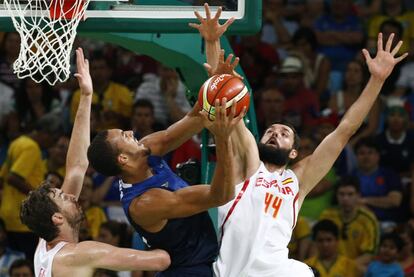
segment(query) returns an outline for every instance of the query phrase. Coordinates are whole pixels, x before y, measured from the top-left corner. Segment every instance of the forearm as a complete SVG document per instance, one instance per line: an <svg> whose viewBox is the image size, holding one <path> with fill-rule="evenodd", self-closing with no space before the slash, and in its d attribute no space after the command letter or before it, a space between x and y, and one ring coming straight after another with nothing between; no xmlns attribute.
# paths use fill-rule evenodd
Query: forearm
<svg viewBox="0 0 414 277"><path fill-rule="evenodd" d="M10 174L7 179L7 183L19 191L24 194L28 194L33 188L22 178L13 174Z"/></svg>
<svg viewBox="0 0 414 277"><path fill-rule="evenodd" d="M66 160L66 176L81 175L85 175L88 165L87 152L90 141L90 118L92 95L81 95L78 109L76 115L72 132ZM82 188L82 182L74 186L72 182L66 182L71 185L62 188L66 193L70 193L78 196Z"/></svg>
<svg viewBox="0 0 414 277"><path fill-rule="evenodd" d="M113 182L115 178L113 177L109 177L105 179L101 186L94 190L94 192L92 196L92 203L100 205L111 187Z"/></svg>
<svg viewBox="0 0 414 277"><path fill-rule="evenodd" d="M214 200L221 205L222 205L234 198L234 189L235 185L234 174L234 161L232 148L232 144L230 138L216 138L216 158L217 156L216 166L213 178L211 184L211 195Z"/></svg>
<svg viewBox="0 0 414 277"><path fill-rule="evenodd" d="M360 126L375 102L384 82L376 79L371 76L368 83L363 91L360 96L353 105L349 108L340 124L341 125L347 128L348 132L352 132L352 134L356 132Z"/></svg>
<svg viewBox="0 0 414 277"><path fill-rule="evenodd" d="M307 196L308 197L310 198L317 197L321 195L327 191L332 187L332 183L328 180L325 178L324 178L314 187Z"/></svg>
<svg viewBox="0 0 414 277"><path fill-rule="evenodd" d="M213 71L217 68L219 61L219 56L221 48L220 43L220 39L213 41L205 41L206 47L205 53L206 52L207 63L212 67Z"/></svg>
<svg viewBox="0 0 414 277"><path fill-rule="evenodd" d="M400 200L390 196L385 196L381 197L367 197L362 199L364 199L363 201L368 205L377 208L384 208L382 209L393 208L398 207L401 201Z"/></svg>

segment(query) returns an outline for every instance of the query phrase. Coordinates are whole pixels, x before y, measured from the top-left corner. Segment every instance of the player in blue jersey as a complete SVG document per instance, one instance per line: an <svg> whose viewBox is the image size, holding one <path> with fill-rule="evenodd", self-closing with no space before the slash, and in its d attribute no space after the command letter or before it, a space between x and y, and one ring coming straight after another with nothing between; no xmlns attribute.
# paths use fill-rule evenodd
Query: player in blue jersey
<svg viewBox="0 0 414 277"><path fill-rule="evenodd" d="M226 102L224 98L221 104L216 100L216 120L212 122L195 114L195 110L180 121L163 131L152 134L138 141L134 138L132 131L125 131L114 129L101 132L96 136L88 150L88 158L95 169L105 175L115 175L120 177L121 200L126 214L131 223L142 236L151 248L160 248L166 250L171 255L171 267L158 276L212 276L211 266L218 252L217 239L213 225L207 211L210 208L222 205L234 198L233 155L230 140L230 135L235 125L241 120L243 113L235 117L235 105L233 105L231 114L226 115ZM203 126L207 127L214 136L216 145L217 163L211 185L200 185L190 186L175 174L161 157L173 149Z"/></svg>

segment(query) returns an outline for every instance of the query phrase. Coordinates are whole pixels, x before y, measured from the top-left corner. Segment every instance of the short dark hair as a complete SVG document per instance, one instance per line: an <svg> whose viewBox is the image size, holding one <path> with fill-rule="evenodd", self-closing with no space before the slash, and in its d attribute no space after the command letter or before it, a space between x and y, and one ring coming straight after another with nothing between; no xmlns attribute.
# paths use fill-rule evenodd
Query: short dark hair
<svg viewBox="0 0 414 277"><path fill-rule="evenodd" d="M49 114L46 114L41 117L36 121L34 129L37 131L42 132L53 135L62 133L62 123L60 118L58 115L51 113L47 113Z"/></svg>
<svg viewBox="0 0 414 277"><path fill-rule="evenodd" d="M355 154L361 147L365 147L376 150L379 154L380 152L380 147L378 143L374 137L364 137L357 141L357 142L354 148Z"/></svg>
<svg viewBox="0 0 414 277"><path fill-rule="evenodd" d="M149 108L153 114L154 112L154 106L150 100L146 99L140 99L138 100L134 103L133 110L136 110L134 109L142 107L145 108Z"/></svg>
<svg viewBox="0 0 414 277"><path fill-rule="evenodd" d="M1 217L0 220L0 230L4 232L6 232L6 226L4 221Z"/></svg>
<svg viewBox="0 0 414 277"><path fill-rule="evenodd" d="M294 44L297 44L300 40L304 39L305 40L310 44L313 51L316 51L319 45L318 44L317 38L315 33L313 29L312 28L304 27L300 27L293 35L292 40Z"/></svg>
<svg viewBox="0 0 414 277"><path fill-rule="evenodd" d="M337 240L339 237L339 229L337 225L332 221L327 219L325 219L316 223L315 225L312 229L312 239L315 240L317 240L316 239L318 232L322 231L331 233Z"/></svg>
<svg viewBox="0 0 414 277"><path fill-rule="evenodd" d="M93 140L88 149L87 154L88 159L92 167L99 172L104 175L109 176L117 176L121 173L121 169L117 161L117 155L119 154L116 149L113 148L107 140L108 135L108 131L106 130L98 133Z"/></svg>
<svg viewBox="0 0 414 277"><path fill-rule="evenodd" d="M100 229L104 229L108 230L111 234L113 236L118 236L119 238L119 247L131 247L131 243L132 237L131 232L129 232L128 225L125 223L110 220L106 222L105 222L100 225Z"/></svg>
<svg viewBox="0 0 414 277"><path fill-rule="evenodd" d="M388 19L382 22L380 26L380 32L383 32L385 27L387 25L392 27L396 29L397 29L397 31L396 35L400 37L400 38L402 37L404 32L404 28L402 24L398 21L394 19L390 18L392 19Z"/></svg>
<svg viewBox="0 0 414 277"><path fill-rule="evenodd" d="M56 203L50 198L49 194L53 192L52 187L49 183L45 181L39 188L30 192L28 197L23 201L21 205L20 218L23 224L24 224L33 232L38 236L44 239L48 242L51 241L57 237L59 233L58 227L53 223L52 218L53 214L60 211L60 210Z"/></svg>
<svg viewBox="0 0 414 277"><path fill-rule="evenodd" d="M358 177L356 176L351 175L347 175L340 178L340 179L337 183L337 190L342 187L353 187L359 194L360 190L360 181Z"/></svg>
<svg viewBox="0 0 414 277"><path fill-rule="evenodd" d="M14 270L18 268L24 267L28 267L33 275L34 277L34 270L32 262L26 259L19 259L17 260L16 260L10 265L9 270L9 276L11 276Z"/></svg>
<svg viewBox="0 0 414 277"><path fill-rule="evenodd" d="M397 247L398 251L400 251L402 250L404 246L404 242L400 235L399 234L395 232L390 232L392 233L387 233L382 236L380 241L380 245L382 245L384 241L388 240L392 241L395 245Z"/></svg>

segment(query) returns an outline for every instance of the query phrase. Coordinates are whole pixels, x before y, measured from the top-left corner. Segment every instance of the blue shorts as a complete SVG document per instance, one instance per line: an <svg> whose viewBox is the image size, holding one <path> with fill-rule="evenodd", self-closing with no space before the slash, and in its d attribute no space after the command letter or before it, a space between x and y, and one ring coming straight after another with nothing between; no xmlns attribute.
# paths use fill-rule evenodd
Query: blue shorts
<svg viewBox="0 0 414 277"><path fill-rule="evenodd" d="M170 268L163 272L158 273L157 272L156 277L213 277L213 273L212 266L210 265L202 264L204 265L199 265L188 267L176 267Z"/></svg>

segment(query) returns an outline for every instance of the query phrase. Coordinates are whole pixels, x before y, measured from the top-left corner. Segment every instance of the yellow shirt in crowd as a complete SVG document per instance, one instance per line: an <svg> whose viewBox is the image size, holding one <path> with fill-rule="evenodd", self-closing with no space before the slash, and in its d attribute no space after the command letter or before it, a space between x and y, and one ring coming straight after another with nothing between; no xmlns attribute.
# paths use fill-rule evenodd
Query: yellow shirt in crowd
<svg viewBox="0 0 414 277"><path fill-rule="evenodd" d="M298 254L297 252L298 250L298 241L305 238L310 236L311 232L309 223L308 223L304 217L300 216L299 215L297 223L293 231L292 237L290 242L288 246L289 250L289 253L294 256Z"/></svg>
<svg viewBox="0 0 414 277"><path fill-rule="evenodd" d="M338 255L336 261L327 269L320 261L317 256L312 257L304 261L306 264L316 269L320 273L320 277L355 277L359 276L359 271L357 270L356 263L352 260L342 255Z"/></svg>
<svg viewBox="0 0 414 277"><path fill-rule="evenodd" d="M18 232L28 232L29 230L26 226L22 224L19 217L20 211L21 202L28 196L7 183L7 177L9 173L13 173L21 177L33 188L38 188L44 179L46 172L46 168L43 161L40 147L34 140L27 136L20 136L11 143L7 153L7 157L1 169L0 176L4 181L0 211L0 216L5 222L7 231Z"/></svg>
<svg viewBox="0 0 414 277"><path fill-rule="evenodd" d="M110 82L109 86L104 93L102 99L100 99L97 93L93 93L92 103L102 105L103 111L111 111L121 115L125 117L131 117L133 103L132 92L125 86L114 82ZM75 117L76 113L80 100L80 90L76 90L74 94L71 103L71 122L73 122Z"/></svg>
<svg viewBox="0 0 414 277"><path fill-rule="evenodd" d="M93 206L89 208L88 208L85 213L87 223L89 232L92 238L95 239L98 237L101 224L107 221L107 218L102 208L97 206Z"/></svg>
<svg viewBox="0 0 414 277"><path fill-rule="evenodd" d="M376 248L379 243L379 224L374 214L365 208L359 207L354 219L345 226L342 219L339 209L333 208L328 209L323 212L320 219L328 219L333 221L339 228L339 252L349 258L353 259L359 256L367 253L370 254L375 254Z"/></svg>

